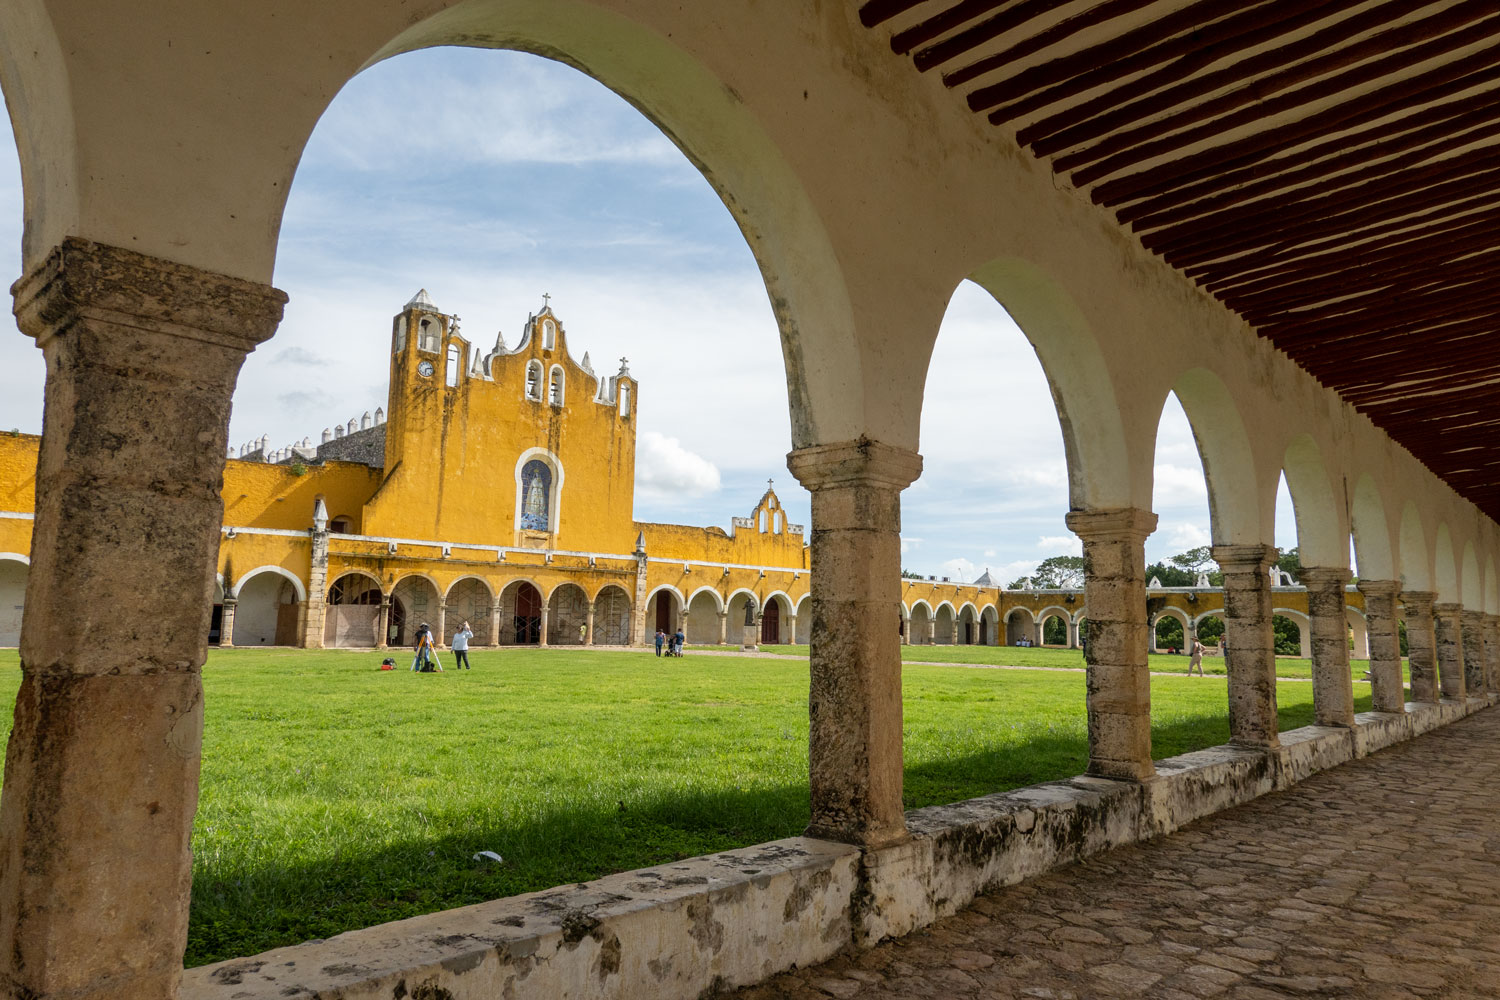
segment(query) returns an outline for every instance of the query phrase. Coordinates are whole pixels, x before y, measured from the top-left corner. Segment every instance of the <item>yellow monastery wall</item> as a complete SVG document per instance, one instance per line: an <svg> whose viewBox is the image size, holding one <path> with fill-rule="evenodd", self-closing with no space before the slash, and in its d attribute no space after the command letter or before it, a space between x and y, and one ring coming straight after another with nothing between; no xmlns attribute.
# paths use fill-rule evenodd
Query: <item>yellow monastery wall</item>
<svg viewBox="0 0 1500 1000"><path fill-rule="evenodd" d="M611 552L632 551L636 382L628 377L621 380L629 389L630 412L622 417L616 404L595 402L600 383L571 359L560 322L551 349L544 347L539 327L550 314L537 318L516 352L492 358L486 379L468 373L469 343L449 330L448 316L411 309L396 320L415 330L424 318L442 323L438 352L422 350L412 335L393 353L386 457L387 479L365 507L363 534L424 539L458 539L477 544ZM552 485L554 533L528 533L517 530L518 463L535 448L551 454L562 469ZM548 375L555 364L564 372L564 404L556 407L548 401ZM526 398L527 367L534 360L542 365L541 399ZM457 346L461 360L456 387L445 384L448 347ZM424 360L433 364L432 375L420 374Z"/></svg>
<svg viewBox="0 0 1500 1000"><path fill-rule="evenodd" d="M224 523L229 526L280 529L305 531L312 527L316 496L323 494L330 518L345 516L352 519L351 533L362 533L362 513L365 502L379 486L383 471L355 463L337 462L305 466L305 472L298 474L289 466L230 459L225 466L223 493L225 506Z"/></svg>
<svg viewBox="0 0 1500 1000"><path fill-rule="evenodd" d="M0 510L29 513L33 511L36 468L40 439L38 435L0 433ZM20 550L8 549L8 551L29 551L29 522L27 522L27 546Z"/></svg>
<svg viewBox="0 0 1500 1000"><path fill-rule="evenodd" d="M221 533L217 573L227 579L231 587L260 570L270 567L278 567L287 571L305 584L311 573L311 541L308 535L298 538L281 535L266 535L237 531L233 538Z"/></svg>

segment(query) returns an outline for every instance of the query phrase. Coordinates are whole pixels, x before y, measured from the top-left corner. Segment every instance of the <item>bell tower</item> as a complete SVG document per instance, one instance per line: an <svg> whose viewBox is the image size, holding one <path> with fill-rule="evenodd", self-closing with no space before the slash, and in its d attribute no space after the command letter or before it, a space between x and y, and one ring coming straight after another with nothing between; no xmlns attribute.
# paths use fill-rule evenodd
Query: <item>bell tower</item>
<svg viewBox="0 0 1500 1000"><path fill-rule="evenodd" d="M385 442L385 470L391 470L402 460L406 442L422 430L430 419L440 419L444 366L443 345L454 318L439 311L424 287L411 299L393 319L387 426Z"/></svg>

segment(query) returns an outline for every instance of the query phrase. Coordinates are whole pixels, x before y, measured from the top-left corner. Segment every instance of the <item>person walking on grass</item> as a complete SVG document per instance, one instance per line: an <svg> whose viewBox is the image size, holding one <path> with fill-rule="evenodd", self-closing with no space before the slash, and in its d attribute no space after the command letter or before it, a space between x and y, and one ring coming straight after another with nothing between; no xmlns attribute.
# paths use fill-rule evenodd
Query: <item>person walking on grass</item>
<svg viewBox="0 0 1500 1000"><path fill-rule="evenodd" d="M655 635L655 649L657 657L661 657L664 644L666 640L666 633L660 628L658 628Z"/></svg>
<svg viewBox="0 0 1500 1000"><path fill-rule="evenodd" d="M454 655L455 669L472 669L468 657L468 644L473 634L468 622L464 621L453 637L450 647Z"/></svg>
<svg viewBox="0 0 1500 1000"><path fill-rule="evenodd" d="M680 657L683 655L683 647L685 640L685 636L680 626L674 634L672 638L673 655Z"/></svg>
<svg viewBox="0 0 1500 1000"><path fill-rule="evenodd" d="M1192 676L1196 667L1199 676L1204 676L1204 672L1202 664L1202 658L1204 654L1204 647L1195 636L1191 644L1187 675Z"/></svg>

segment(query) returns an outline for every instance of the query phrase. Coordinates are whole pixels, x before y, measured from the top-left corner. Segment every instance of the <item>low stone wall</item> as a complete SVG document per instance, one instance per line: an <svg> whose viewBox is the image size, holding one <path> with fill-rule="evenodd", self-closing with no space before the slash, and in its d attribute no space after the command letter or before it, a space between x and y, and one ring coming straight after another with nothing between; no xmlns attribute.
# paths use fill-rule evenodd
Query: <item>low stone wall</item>
<svg viewBox="0 0 1500 1000"><path fill-rule="evenodd" d="M1407 705L1407 715L1360 714L1355 729L1311 727L1281 733L1282 748L1271 754L1224 745L1157 762L1158 777L1144 784L1081 777L907 813L912 838L904 844L865 853L846 845L795 838L377 926L186 972L181 993L184 1000L265 1000L315 996L321 1000L477 1000L481 998L689 998L758 982L786 969L821 962L847 947L862 948L916 929L959 910L987 888L1010 884L1096 853L1171 832L1197 819L1296 783L1309 775L1447 724L1500 700L1474 699Z"/></svg>

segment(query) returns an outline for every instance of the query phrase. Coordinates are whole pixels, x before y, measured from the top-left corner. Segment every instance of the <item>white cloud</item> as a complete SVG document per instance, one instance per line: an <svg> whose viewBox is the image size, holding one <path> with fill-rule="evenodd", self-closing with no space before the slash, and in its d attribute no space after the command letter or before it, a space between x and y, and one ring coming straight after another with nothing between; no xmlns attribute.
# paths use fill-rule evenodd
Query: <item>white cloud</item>
<svg viewBox="0 0 1500 1000"><path fill-rule="evenodd" d="M1188 466L1168 464L1157 464L1154 468L1153 505L1159 510L1163 510L1192 505L1206 507L1207 501L1206 483L1201 466L1195 464Z"/></svg>
<svg viewBox="0 0 1500 1000"><path fill-rule="evenodd" d="M1043 536L1038 539L1037 547L1048 552L1049 556L1058 554L1075 555L1082 555L1082 541L1075 535L1064 535L1062 536Z"/></svg>
<svg viewBox="0 0 1500 1000"><path fill-rule="evenodd" d="M1206 526L1191 522L1175 522L1159 526L1157 533L1173 548L1175 554L1189 549L1211 544L1211 535Z"/></svg>
<svg viewBox="0 0 1500 1000"><path fill-rule="evenodd" d="M997 550L993 549L986 549L983 554L987 558L991 558L997 556Z"/></svg>
<svg viewBox="0 0 1500 1000"><path fill-rule="evenodd" d="M923 539L917 537L905 536L901 536L901 553L905 554L914 549L920 547Z"/></svg>
<svg viewBox="0 0 1500 1000"><path fill-rule="evenodd" d="M718 468L711 462L683 447L678 439L647 430L640 434L637 441L636 478L638 492L670 498L683 497L699 497L716 492L720 487L720 474Z"/></svg>
<svg viewBox="0 0 1500 1000"><path fill-rule="evenodd" d="M969 583L978 577L982 571L975 564L965 557L956 557L942 562L940 568L940 576L945 576L956 582Z"/></svg>

